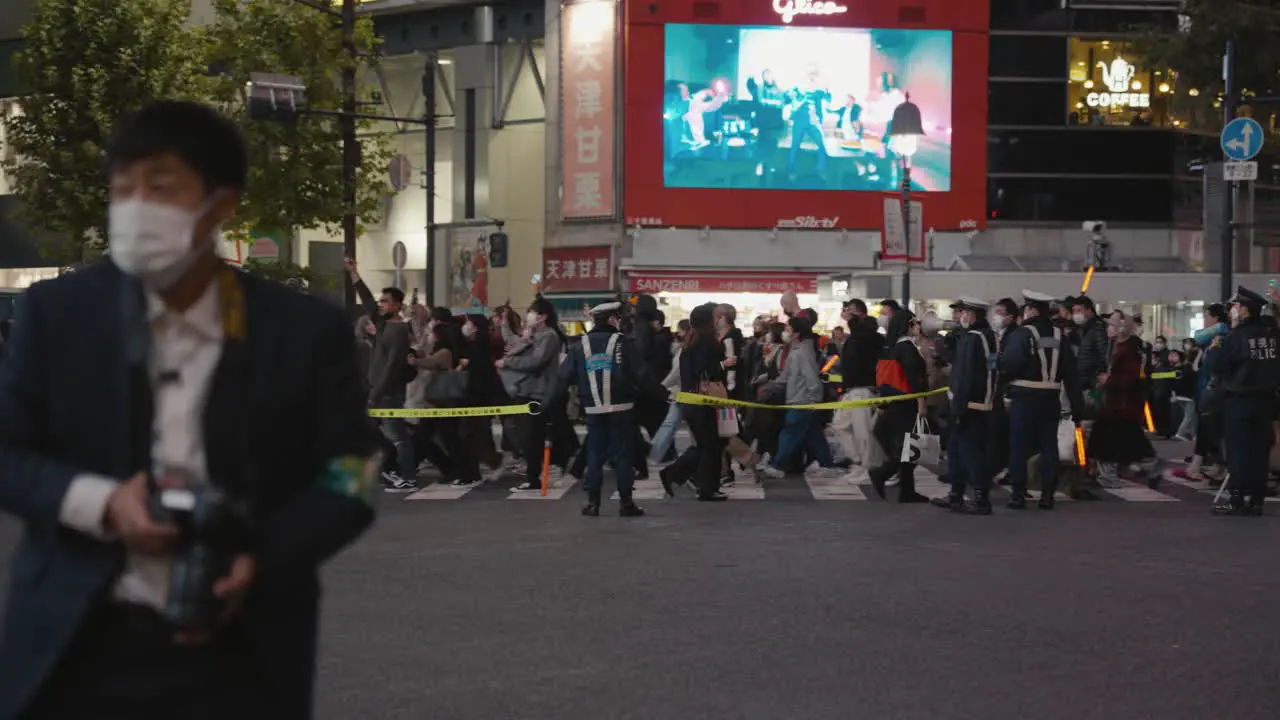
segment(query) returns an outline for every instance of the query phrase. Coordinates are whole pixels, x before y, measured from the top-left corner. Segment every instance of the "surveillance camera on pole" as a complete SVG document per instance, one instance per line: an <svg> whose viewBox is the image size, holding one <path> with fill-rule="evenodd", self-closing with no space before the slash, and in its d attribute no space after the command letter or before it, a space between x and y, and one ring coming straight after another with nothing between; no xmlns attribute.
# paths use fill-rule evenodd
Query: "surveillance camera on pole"
<svg viewBox="0 0 1280 720"><path fill-rule="evenodd" d="M256 120L270 120L286 122L295 122L300 114L306 110L306 86L298 76L263 73L251 73L251 79L246 84L246 107L250 118Z"/></svg>
<svg viewBox="0 0 1280 720"><path fill-rule="evenodd" d="M1082 223L1082 230L1089 234L1086 256L1086 268L1091 267L1096 271L1105 271L1110 269L1110 245L1105 235L1107 226L1105 221L1097 220L1089 220Z"/></svg>

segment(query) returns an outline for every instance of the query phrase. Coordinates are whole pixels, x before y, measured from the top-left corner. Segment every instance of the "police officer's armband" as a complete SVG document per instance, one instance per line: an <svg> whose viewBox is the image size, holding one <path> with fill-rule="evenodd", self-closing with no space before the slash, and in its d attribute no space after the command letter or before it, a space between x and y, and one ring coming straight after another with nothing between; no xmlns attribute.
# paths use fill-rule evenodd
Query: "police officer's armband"
<svg viewBox="0 0 1280 720"><path fill-rule="evenodd" d="M342 456L331 459L326 467L320 474L319 483L324 488L350 498L372 505L377 495L377 480L381 463L381 453L375 453L368 457L354 455Z"/></svg>

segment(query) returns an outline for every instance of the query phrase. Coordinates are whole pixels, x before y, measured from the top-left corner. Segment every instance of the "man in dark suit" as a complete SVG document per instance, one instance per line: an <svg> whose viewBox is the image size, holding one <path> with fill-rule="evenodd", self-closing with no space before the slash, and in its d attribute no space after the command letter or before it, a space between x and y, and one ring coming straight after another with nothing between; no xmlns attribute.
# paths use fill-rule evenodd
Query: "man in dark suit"
<svg viewBox="0 0 1280 720"><path fill-rule="evenodd" d="M370 489L376 486L376 463L349 326L339 310L311 297L234 270L217 257L218 229L232 217L248 174L245 148L236 126L210 108L180 101L151 104L118 125L106 150L110 176L109 261L31 287L21 303L9 358L0 372L0 509L21 519L25 530L16 551L0 640L0 718L310 718L319 600L318 567L371 524ZM191 536L149 506L152 502L217 498L230 519L217 538L205 540L215 551L205 583L191 574ZM191 599L205 599L209 612L192 614Z"/></svg>

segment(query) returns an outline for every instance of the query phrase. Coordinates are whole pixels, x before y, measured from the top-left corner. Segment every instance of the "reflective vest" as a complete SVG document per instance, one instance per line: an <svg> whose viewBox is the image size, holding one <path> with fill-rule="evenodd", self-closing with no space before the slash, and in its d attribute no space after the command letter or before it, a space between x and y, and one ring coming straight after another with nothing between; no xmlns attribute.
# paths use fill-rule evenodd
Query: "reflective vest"
<svg viewBox="0 0 1280 720"><path fill-rule="evenodd" d="M1061 353L1061 330L1055 327L1051 338L1042 337L1034 325L1026 325L1026 329L1030 331L1033 339L1033 347L1039 358L1042 380L1029 380L1017 379L1012 381L1011 385L1036 389L1051 390L1059 390L1063 387L1058 377L1058 366ZM1047 360L1046 351L1052 352L1052 361Z"/></svg>
<svg viewBox="0 0 1280 720"><path fill-rule="evenodd" d="M625 411L633 409L635 403L626 403L612 404L612 379L615 367L614 356L617 343L621 335L616 332L610 336L602 353L592 354L589 337L586 333L581 337L584 359L584 365L593 405L582 409L589 415L606 414Z"/></svg>
<svg viewBox="0 0 1280 720"><path fill-rule="evenodd" d="M979 330L970 330L969 334L978 336L982 343L986 380L986 388L982 402L969 401L967 405L968 409L983 411L992 411L996 390L996 371L997 355L993 352L985 334Z"/></svg>

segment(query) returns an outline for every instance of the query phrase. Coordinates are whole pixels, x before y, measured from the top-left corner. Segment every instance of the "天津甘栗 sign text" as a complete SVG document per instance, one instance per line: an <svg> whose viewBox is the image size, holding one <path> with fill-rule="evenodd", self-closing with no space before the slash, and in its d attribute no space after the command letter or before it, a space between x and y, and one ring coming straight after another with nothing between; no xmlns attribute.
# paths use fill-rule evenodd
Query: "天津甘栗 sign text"
<svg viewBox="0 0 1280 720"><path fill-rule="evenodd" d="M812 15L821 16L843 14L847 12L847 7L828 0L773 0L773 8L780 17L783 23L791 23L794 18L801 15Z"/></svg>

